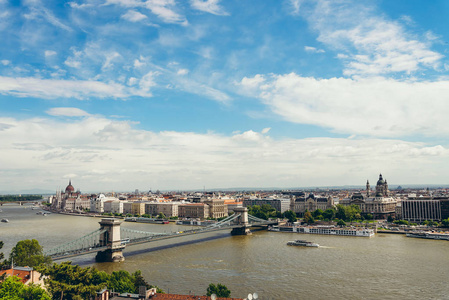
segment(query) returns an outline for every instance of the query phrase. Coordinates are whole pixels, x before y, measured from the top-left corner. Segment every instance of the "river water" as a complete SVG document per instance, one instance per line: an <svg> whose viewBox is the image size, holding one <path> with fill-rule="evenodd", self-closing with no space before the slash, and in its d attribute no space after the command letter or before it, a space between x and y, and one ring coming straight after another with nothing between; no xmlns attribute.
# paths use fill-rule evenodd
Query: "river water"
<svg viewBox="0 0 449 300"><path fill-rule="evenodd" d="M449 299L449 286L446 281L449 276L449 242L409 238L402 235L378 234L372 238L313 235L259 231L250 236L231 236L228 231L149 243L128 247L124 253L126 260L121 263L95 263L93 254L72 258L73 263L90 266L109 272L123 269L132 272L140 270L148 282L172 293L204 295L210 282L225 284L232 292L231 296L244 298L249 293L257 292L261 299ZM37 211L15 205L2 205L0 218L8 218L10 223L0 223L0 238L5 244L2 250L6 256L19 240L36 238L46 250L82 236L99 228L100 219L94 218L52 214L46 217L36 214ZM184 226L131 223L121 225L131 229L155 232L180 231L193 228ZM321 248L289 247L285 242L295 239L304 239L320 244Z"/></svg>

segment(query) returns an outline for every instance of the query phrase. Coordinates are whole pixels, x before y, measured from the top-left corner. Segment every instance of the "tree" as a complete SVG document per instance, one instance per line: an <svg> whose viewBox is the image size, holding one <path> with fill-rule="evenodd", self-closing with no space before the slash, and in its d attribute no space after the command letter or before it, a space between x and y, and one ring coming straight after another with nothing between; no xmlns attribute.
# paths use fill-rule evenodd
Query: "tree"
<svg viewBox="0 0 449 300"><path fill-rule="evenodd" d="M443 219L442 222L441 221L443 227L449 227L449 218L445 219Z"/></svg>
<svg viewBox="0 0 449 300"><path fill-rule="evenodd" d="M52 259L48 256L44 256L42 247L37 240L33 239L31 240L23 240L18 242L14 248L13 246L10 256L10 260L12 260L15 265L20 266L25 266L34 267L43 264L50 264Z"/></svg>
<svg viewBox="0 0 449 300"><path fill-rule="evenodd" d="M318 218L318 216L323 215L324 211L320 209L316 209L313 213L314 214L312 214L314 218Z"/></svg>
<svg viewBox="0 0 449 300"><path fill-rule="evenodd" d="M9 300L51 300L50 296L44 289L39 286L33 284L29 285L24 285L21 281L17 276L10 276L3 280L0 284L0 299Z"/></svg>
<svg viewBox="0 0 449 300"><path fill-rule="evenodd" d="M6 260L3 261L4 255L1 251L0 253L0 270L3 269L7 269L8 267L9 262ZM3 241L0 241L0 250L2 249L4 245Z"/></svg>
<svg viewBox="0 0 449 300"><path fill-rule="evenodd" d="M89 299L98 291L107 286L107 281L109 276L106 272L101 272L94 268L89 267L87 268L83 268L77 265L72 265L70 261L59 264L54 263L52 266L47 266L41 265L35 269L43 275L48 276L44 281L49 292L53 295L53 299L60 299L73 300L78 298L79 295L82 299Z"/></svg>
<svg viewBox="0 0 449 300"><path fill-rule="evenodd" d="M324 218L325 219L329 220L333 220L335 217L336 212L335 209L331 208L327 209L322 213L322 214Z"/></svg>
<svg viewBox="0 0 449 300"><path fill-rule="evenodd" d="M162 212L160 213L159 214L157 218L160 219L166 219L166 217Z"/></svg>
<svg viewBox="0 0 449 300"><path fill-rule="evenodd" d="M345 224L344 220L339 220L337 223L337 225L342 227L346 226L346 222Z"/></svg>
<svg viewBox="0 0 449 300"><path fill-rule="evenodd" d="M315 221L312 215L309 211L306 211L303 218L304 222L306 222L308 224L313 224Z"/></svg>
<svg viewBox="0 0 449 300"><path fill-rule="evenodd" d="M148 289L154 287L147 283L139 270L131 274L125 270L115 271L109 274L92 267L83 268L77 265L72 265L71 262L62 262L64 263L47 266L42 265L36 268L39 272L47 277L44 281L49 292L51 292L54 300L61 299L73 300L84 299L90 299L98 291L105 287L120 293L139 293L139 286L144 286ZM158 293L163 293L163 291L154 285Z"/></svg>
<svg viewBox="0 0 449 300"><path fill-rule="evenodd" d="M268 220L268 216L267 213L266 213L262 211L257 211L254 216L261 219Z"/></svg>
<svg viewBox="0 0 449 300"><path fill-rule="evenodd" d="M296 222L297 221L297 217L295 213L291 210L286 210L288 211L285 211L283 215L285 219L286 217L290 223Z"/></svg>
<svg viewBox="0 0 449 300"><path fill-rule="evenodd" d="M335 217L341 220L347 220L347 217L346 210L345 206L341 205L342 204L338 204L336 205L337 211L336 209Z"/></svg>
<svg viewBox="0 0 449 300"><path fill-rule="evenodd" d="M219 283L217 285L210 283L207 289L207 296L212 296L210 295L214 294L218 297L229 298L231 294L231 292L226 286Z"/></svg>
<svg viewBox="0 0 449 300"><path fill-rule="evenodd" d="M0 241L0 249L2 249L4 245L4 242L2 241ZM4 257L4 255L1 251L0 253L0 259L1 261Z"/></svg>

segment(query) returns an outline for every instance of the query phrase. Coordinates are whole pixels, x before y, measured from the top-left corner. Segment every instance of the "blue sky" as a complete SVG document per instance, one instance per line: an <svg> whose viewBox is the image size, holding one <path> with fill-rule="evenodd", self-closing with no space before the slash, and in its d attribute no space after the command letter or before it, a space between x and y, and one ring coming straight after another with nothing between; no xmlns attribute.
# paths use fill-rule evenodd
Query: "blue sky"
<svg viewBox="0 0 449 300"><path fill-rule="evenodd" d="M375 181L380 171L393 184L447 184L449 161L447 117L449 113L449 77L448 44L449 28L445 19L449 12L448 1L415 1L237 0L154 0L20 1L0 0L0 174L0 191L40 188L53 190L62 186L71 178L75 187L85 191L176 189L251 187L291 187L364 184L366 178Z"/></svg>

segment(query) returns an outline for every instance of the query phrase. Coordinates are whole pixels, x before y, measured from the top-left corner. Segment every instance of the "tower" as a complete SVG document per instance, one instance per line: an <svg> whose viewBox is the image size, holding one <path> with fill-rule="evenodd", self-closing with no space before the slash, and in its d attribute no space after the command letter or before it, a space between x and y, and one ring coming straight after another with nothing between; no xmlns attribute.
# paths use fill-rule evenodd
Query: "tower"
<svg viewBox="0 0 449 300"><path fill-rule="evenodd" d="M385 187L385 183L382 177L382 174L379 175L379 180L377 181L376 190L376 197L383 197L385 194L385 190L384 192Z"/></svg>
<svg viewBox="0 0 449 300"><path fill-rule="evenodd" d="M367 198L370 197L370 187L369 180L367 180L366 185L366 190Z"/></svg>

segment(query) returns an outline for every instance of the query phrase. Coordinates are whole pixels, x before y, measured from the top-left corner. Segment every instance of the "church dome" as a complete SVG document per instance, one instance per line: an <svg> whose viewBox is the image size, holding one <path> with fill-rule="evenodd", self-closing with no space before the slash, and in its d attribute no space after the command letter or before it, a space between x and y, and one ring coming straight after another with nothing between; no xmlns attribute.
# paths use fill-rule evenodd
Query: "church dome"
<svg viewBox="0 0 449 300"><path fill-rule="evenodd" d="M384 181L382 177L382 174L379 175L379 180L377 181L377 185L383 185L384 183Z"/></svg>
<svg viewBox="0 0 449 300"><path fill-rule="evenodd" d="M71 183L71 179L69 182L69 184L66 188L65 191L67 193L73 193L75 190Z"/></svg>

